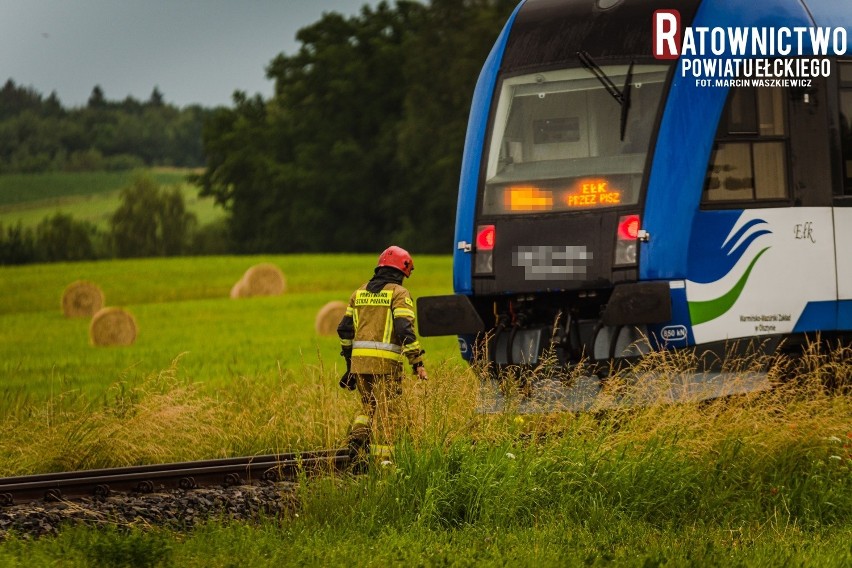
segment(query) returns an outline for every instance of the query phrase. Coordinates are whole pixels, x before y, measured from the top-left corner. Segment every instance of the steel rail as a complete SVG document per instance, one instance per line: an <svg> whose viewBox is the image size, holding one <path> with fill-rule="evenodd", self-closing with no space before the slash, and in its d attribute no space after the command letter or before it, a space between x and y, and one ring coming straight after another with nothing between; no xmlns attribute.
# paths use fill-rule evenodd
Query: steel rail
<svg viewBox="0 0 852 568"><path fill-rule="evenodd" d="M241 457L211 460L76 471L0 478L0 506L7 506L23 502L42 499L52 501L89 496L106 497L115 492L129 492L150 493L156 490L177 489L192 489L205 486L231 486L255 483L262 481L292 481L300 476L343 471L350 465L351 457L346 448L314 451Z"/></svg>

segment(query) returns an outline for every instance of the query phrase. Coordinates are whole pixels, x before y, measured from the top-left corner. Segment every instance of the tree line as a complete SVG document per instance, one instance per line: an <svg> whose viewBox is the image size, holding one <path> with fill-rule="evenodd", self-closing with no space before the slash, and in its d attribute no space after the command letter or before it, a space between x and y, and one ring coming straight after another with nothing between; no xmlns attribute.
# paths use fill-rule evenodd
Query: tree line
<svg viewBox="0 0 852 568"><path fill-rule="evenodd" d="M137 243L141 255L210 252L253 253L326 252L375 252L394 242L415 252L446 253L452 249L453 221L463 147L471 98L482 64L517 0L400 0L364 7L356 17L329 13L296 34L301 46L295 54L274 56L266 70L275 87L272 98L235 92L232 107L178 109L165 103L157 88L148 100L108 101L96 86L85 108L64 109L54 94L46 98L9 80L0 92L0 173L135 167L141 165L206 166L193 180L203 196L211 196L228 211L226 227L200 228L178 248ZM67 218L44 219L43 227L29 234L19 226L0 229L0 251L13 258L44 259L57 256L40 236L66 231ZM130 254L112 234L95 236L93 256L100 258Z"/></svg>
<svg viewBox="0 0 852 568"><path fill-rule="evenodd" d="M208 166L198 180L204 195L212 195L229 210L230 233L239 252L378 251L392 242L419 252L447 252L451 250L456 196L470 101L481 66L517 0L432 0L427 3L399 0L392 6L385 2L349 18L331 12L296 35L302 46L296 54L276 56L267 67L267 75L275 84L275 94L269 100L237 92L233 107L216 109L205 123L203 141Z"/></svg>
<svg viewBox="0 0 852 568"><path fill-rule="evenodd" d="M46 98L33 88L19 85L9 78L0 90L0 173L24 173L54 171L124 170L147 166L199 167L204 163L201 135L204 121L211 111L199 106L189 106L181 109L165 102L159 89L154 88L148 100L142 102L130 96L121 101L109 101L100 86L94 87L86 105L82 107L65 108L54 91Z"/></svg>

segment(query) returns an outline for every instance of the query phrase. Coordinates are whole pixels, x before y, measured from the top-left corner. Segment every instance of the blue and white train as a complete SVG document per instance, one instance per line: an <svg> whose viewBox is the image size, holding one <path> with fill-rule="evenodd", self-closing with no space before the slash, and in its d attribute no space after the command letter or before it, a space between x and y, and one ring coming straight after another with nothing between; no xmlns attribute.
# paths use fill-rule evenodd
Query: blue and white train
<svg viewBox="0 0 852 568"><path fill-rule="evenodd" d="M832 0L525 0L515 9L483 67L474 94L463 159L456 217L453 296L421 298L418 306L421 335L458 335L462 353L468 359L478 349L497 365L535 365L551 344L566 366L583 359L603 362L639 354L644 349L689 348L722 352L731 341L756 339L765 349L794 348L818 332L823 339L849 343L852 338L852 37L852 2Z"/></svg>

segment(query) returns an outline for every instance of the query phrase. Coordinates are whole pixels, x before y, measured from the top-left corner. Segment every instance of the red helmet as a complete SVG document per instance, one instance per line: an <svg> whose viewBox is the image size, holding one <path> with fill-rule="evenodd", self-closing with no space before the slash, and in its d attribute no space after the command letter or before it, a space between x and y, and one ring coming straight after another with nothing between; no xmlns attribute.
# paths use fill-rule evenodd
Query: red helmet
<svg viewBox="0 0 852 568"><path fill-rule="evenodd" d="M398 269L408 278L414 269L414 263L409 253L400 247L396 246L391 246L381 253L378 262L378 267L388 266Z"/></svg>

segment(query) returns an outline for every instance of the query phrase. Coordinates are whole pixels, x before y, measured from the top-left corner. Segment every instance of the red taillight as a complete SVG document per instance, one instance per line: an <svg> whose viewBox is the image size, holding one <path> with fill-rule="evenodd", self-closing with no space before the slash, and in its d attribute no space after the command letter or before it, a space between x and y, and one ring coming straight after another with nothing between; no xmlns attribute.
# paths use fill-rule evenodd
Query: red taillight
<svg viewBox="0 0 852 568"><path fill-rule="evenodd" d="M637 239L640 226L640 219L639 215L630 215L620 217L617 232L619 240L635 240Z"/></svg>
<svg viewBox="0 0 852 568"><path fill-rule="evenodd" d="M639 215L633 214L620 217L618 222L617 231L617 239L615 244L614 259L615 266L626 266L635 265L637 261L638 245L638 237L640 229L640 219Z"/></svg>
<svg viewBox="0 0 852 568"><path fill-rule="evenodd" d="M479 225L476 240L477 251L489 251L494 249L496 232L494 225L485 225L480 227Z"/></svg>

